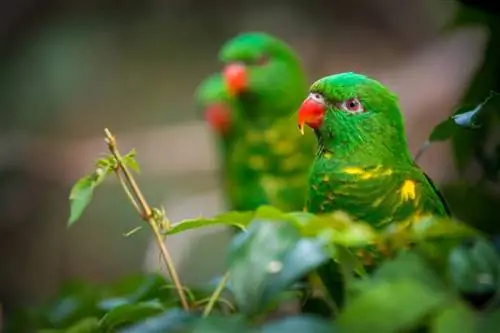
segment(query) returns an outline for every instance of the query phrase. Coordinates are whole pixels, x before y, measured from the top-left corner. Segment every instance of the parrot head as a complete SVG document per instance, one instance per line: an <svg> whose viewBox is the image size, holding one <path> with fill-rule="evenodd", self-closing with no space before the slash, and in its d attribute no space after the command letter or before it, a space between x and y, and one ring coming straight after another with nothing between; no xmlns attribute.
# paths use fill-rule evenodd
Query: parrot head
<svg viewBox="0 0 500 333"><path fill-rule="evenodd" d="M222 47L219 53L219 59L224 65L222 72L229 94L237 98L245 104L252 104L252 110L263 111L259 116L266 116L265 111L272 110L274 114L268 116L274 117L281 112L288 115L292 113L300 103L303 95L307 88L307 81L300 60L290 47L280 40L267 34L255 32L256 33L242 33L227 41Z"/></svg>
<svg viewBox="0 0 500 333"><path fill-rule="evenodd" d="M330 151L342 151L349 155L358 152L364 152L368 155L377 156L381 154L407 154L408 151L402 115L400 111L396 95L379 82L364 75L351 72L347 72L323 77L312 84L307 97L303 102L298 111L298 122L299 130L303 133L305 125L313 129L320 145Z"/></svg>
<svg viewBox="0 0 500 333"><path fill-rule="evenodd" d="M219 73L215 73L201 82L196 91L196 98L197 104L204 114L206 120L210 126L218 135L223 136L229 131L233 120L232 114L231 101L222 77Z"/></svg>

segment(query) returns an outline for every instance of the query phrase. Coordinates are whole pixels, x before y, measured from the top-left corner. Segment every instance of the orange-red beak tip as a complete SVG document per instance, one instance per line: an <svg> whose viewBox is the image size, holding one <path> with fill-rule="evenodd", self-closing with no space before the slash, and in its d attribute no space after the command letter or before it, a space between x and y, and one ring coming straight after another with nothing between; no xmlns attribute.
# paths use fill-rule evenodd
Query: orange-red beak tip
<svg viewBox="0 0 500 333"><path fill-rule="evenodd" d="M303 123L299 123L298 127L299 131L301 134L302 135L304 135L304 123L302 122Z"/></svg>
<svg viewBox="0 0 500 333"><path fill-rule="evenodd" d="M229 94L234 95L238 94L246 88L247 84L247 72L245 66L241 64L236 63L232 64L228 64L224 69L223 74L228 90Z"/></svg>

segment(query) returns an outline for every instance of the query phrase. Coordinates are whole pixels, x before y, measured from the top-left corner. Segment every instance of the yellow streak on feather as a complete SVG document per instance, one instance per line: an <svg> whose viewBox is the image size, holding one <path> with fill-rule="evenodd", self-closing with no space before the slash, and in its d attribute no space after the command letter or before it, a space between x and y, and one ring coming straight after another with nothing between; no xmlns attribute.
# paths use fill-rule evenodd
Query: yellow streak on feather
<svg viewBox="0 0 500 333"><path fill-rule="evenodd" d="M406 180L403 184L400 189L401 200L404 201L412 200L416 198L416 191L415 189L416 185L414 181L410 180Z"/></svg>
<svg viewBox="0 0 500 333"><path fill-rule="evenodd" d="M359 179L364 180L366 180L377 177L388 176L392 174L394 170L390 169L382 169L382 167L381 166L377 166L374 170L367 171L361 168L357 167L347 167L343 169L343 172L348 174L351 175L359 175Z"/></svg>
<svg viewBox="0 0 500 333"><path fill-rule="evenodd" d="M383 201L385 197L381 197L377 199L372 203L372 205L370 206L374 207L378 207Z"/></svg>
<svg viewBox="0 0 500 333"><path fill-rule="evenodd" d="M358 167L347 167L343 169L343 172L351 175L358 174L363 174L365 171L362 169Z"/></svg>

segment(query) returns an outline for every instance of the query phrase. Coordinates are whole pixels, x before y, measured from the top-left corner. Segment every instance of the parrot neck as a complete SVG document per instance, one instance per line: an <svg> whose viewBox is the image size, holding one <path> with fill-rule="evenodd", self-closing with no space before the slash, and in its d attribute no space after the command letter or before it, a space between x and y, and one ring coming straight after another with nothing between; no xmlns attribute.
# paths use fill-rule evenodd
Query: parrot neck
<svg viewBox="0 0 500 333"><path fill-rule="evenodd" d="M332 135L326 139L319 131L315 130L318 145L317 154L317 158L321 158L326 156L336 163L347 164L359 166L382 165L392 165L397 164L406 165L414 163L408 148L406 139L404 135L396 140L389 136L384 138L379 141L367 141L365 137L352 135L348 133L340 133L337 135Z"/></svg>

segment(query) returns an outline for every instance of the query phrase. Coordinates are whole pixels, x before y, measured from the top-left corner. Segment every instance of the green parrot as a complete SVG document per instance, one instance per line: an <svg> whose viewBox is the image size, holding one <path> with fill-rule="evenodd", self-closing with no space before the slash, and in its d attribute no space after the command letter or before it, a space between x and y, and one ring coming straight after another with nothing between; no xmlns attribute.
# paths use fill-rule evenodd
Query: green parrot
<svg viewBox="0 0 500 333"><path fill-rule="evenodd" d="M238 107L238 103L229 94L223 78L220 73L214 73L201 82L197 88L195 93L195 97L197 108L201 110L215 137L219 156L221 161L220 165L223 187L229 206L233 209L241 206L237 199L243 195L242 190L238 195L238 189L235 185L233 180L235 175L234 171L234 164L230 163L230 157L233 155L235 144L240 133L238 126L242 124Z"/></svg>
<svg viewBox="0 0 500 333"><path fill-rule="evenodd" d="M227 131L231 131L230 142L225 150L223 160L227 171L225 176L232 189L228 194L232 210L253 210L261 205L270 204L284 211L303 210L307 187L307 176L315 149L315 139L311 132L304 141L297 131L290 127L295 122L294 114L302 101L302 97L307 93L307 80L299 59L288 45L276 38L264 33L243 33L227 41L220 50L219 57L225 66L221 74L230 99L237 101L231 111L237 110L238 117L228 125Z"/></svg>
<svg viewBox="0 0 500 333"><path fill-rule="evenodd" d="M377 81L360 74L347 72L321 78L311 85L308 95L298 110L298 121L299 131L304 132L304 124L311 128L317 139L317 152L310 171L306 208L311 213L319 214L337 211L343 211L355 220L363 221L379 229L399 221L403 225L427 214L438 216L449 216L450 212L445 201L430 179L415 163L408 149L403 120L396 96L387 88ZM345 286L338 266L332 261L319 268L317 272L324 286L339 308L345 305ZM376 258L383 258L382 249L368 247L356 253L364 260L365 268L371 272L379 262Z"/></svg>
<svg viewBox="0 0 500 333"><path fill-rule="evenodd" d="M393 222L410 222L429 214L436 216L450 216L450 212L444 199L430 179L415 163L408 149L403 120L396 95L378 81L357 73L348 72L333 75L322 78L312 84L308 96L299 109L298 116L299 128L303 130L304 125L309 126L315 133L318 145L309 180L307 210L314 213L324 213L340 210L345 212L355 219L364 221L379 229Z"/></svg>

